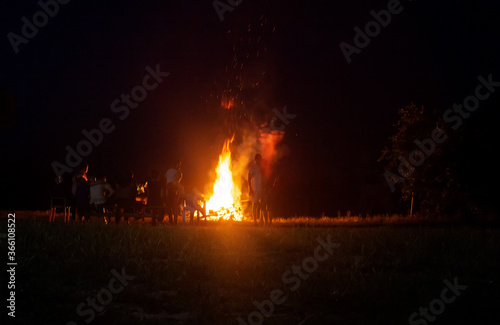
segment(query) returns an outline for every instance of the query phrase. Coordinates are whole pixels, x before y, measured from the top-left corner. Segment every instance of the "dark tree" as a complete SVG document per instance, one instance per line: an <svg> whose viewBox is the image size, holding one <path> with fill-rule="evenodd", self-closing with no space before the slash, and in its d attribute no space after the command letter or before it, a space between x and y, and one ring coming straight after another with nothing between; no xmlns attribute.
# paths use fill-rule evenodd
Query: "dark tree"
<svg viewBox="0 0 500 325"><path fill-rule="evenodd" d="M454 214L453 207L459 195L459 185L454 175L454 169L449 160L448 136L435 112L426 112L423 107L418 107L413 103L399 110L399 119L396 125L396 133L389 138L389 145L383 149L379 162L383 162L386 167L385 177L391 189L399 196L408 208L413 197L414 210L427 214ZM439 135L441 143L433 141L433 132L435 137Z"/></svg>
<svg viewBox="0 0 500 325"><path fill-rule="evenodd" d="M408 208L412 197L414 201L414 210L426 215L443 215L459 217L471 220L477 220L484 217L493 218L497 215L494 213L499 184L498 168L493 157L494 149L498 143L493 120L488 111L467 121L459 128L453 128L443 121L442 113L425 111L423 107L418 107L412 103L399 111L399 119L396 125L396 133L389 138L389 144L383 150L379 159L385 166L385 177L394 194L399 196L402 201Z"/></svg>

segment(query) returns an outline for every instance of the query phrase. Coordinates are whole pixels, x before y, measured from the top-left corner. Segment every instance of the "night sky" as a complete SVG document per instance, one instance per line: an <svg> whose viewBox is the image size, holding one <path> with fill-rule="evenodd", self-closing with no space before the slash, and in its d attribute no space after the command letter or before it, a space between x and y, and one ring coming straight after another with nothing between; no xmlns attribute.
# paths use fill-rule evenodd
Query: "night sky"
<svg viewBox="0 0 500 325"><path fill-rule="evenodd" d="M113 177L121 171L133 170L138 180L146 180L152 167L164 171L172 160L182 159L186 186L204 187L208 180L208 171L214 167L227 134L224 121L228 114L220 106L220 96L227 87L235 54L241 73L242 89L238 90L245 105L243 113L267 120L273 108L296 115L285 128L285 136L279 148L283 155L278 165L289 203L286 214L336 214L337 210L365 213L392 211L394 198L383 177L384 167L377 160L389 137L394 133L399 109L413 103L438 112L444 111L473 93L480 75L500 80L500 4L496 1L401 1L398 6L396 1L280 1L246 0L224 13L222 22L211 1L72 1L59 5L58 11L26 42L13 47L8 35L14 33L22 37L23 17L30 21L41 8L37 1L5 1L1 4L0 23L2 33L0 70L1 110L1 149L0 171L2 182L1 209L36 209L48 207L48 191L56 175L50 165L55 161L64 163L67 145L73 148L84 138L82 131L97 128L103 119L109 119L114 127L83 161L90 164L89 174ZM368 22L374 21L371 11L387 10L388 4L399 11L358 53L351 54L349 64L339 45L344 42L354 46L355 26L363 30ZM170 73L126 116L112 110L112 103L142 83L148 67ZM499 95L495 92L467 122L480 129L497 125ZM471 169L480 168L482 160L494 159L495 152L483 151ZM64 173L63 179L69 183L72 173Z"/></svg>

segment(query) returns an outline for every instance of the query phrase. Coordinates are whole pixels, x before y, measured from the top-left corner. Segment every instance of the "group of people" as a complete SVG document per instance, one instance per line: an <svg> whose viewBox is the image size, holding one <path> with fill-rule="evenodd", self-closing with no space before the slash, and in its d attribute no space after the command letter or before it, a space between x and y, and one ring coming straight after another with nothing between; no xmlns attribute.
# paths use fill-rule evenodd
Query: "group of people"
<svg viewBox="0 0 500 325"><path fill-rule="evenodd" d="M136 186L133 173L129 172L120 176L114 187L107 181L106 177L89 178L87 175L89 166L85 164L85 167L74 175L72 179L72 184L71 191L74 201L74 207L72 210L72 219L79 220L88 220L93 211L99 217L103 215L105 208L115 204L117 208L115 217L117 224L120 220L122 207L132 207L135 202L136 192Z"/></svg>
<svg viewBox="0 0 500 325"><path fill-rule="evenodd" d="M114 207L116 224L120 222L124 213L135 208L142 203L135 201L138 194L133 172L122 174L113 186L107 182L106 177L93 178L89 179L87 175L89 166L85 164L85 167L73 176L71 190L74 202L71 218L75 220L88 220L93 213L99 217L103 215L106 208ZM175 225L180 214L181 205L190 212L191 219L196 211L200 215L206 217L204 209L198 202L205 200L198 191L186 192L181 184L183 175L180 161L176 161L167 171L163 178L157 170L152 170L150 179L148 180L145 192L146 198L146 208L150 210L152 217L153 225L163 222L164 216L168 215L169 223ZM255 162L249 169L248 176L249 194L252 199L252 214L254 222L260 221L264 223L271 223L270 207L274 190L276 186L276 179L267 174L261 154L255 154Z"/></svg>
<svg viewBox="0 0 500 325"><path fill-rule="evenodd" d="M153 225L163 221L165 214L168 215L169 223L175 225L177 224L178 217L181 211L181 207L190 211L191 219L193 221L193 216L196 211L204 217L206 217L205 210L197 203L204 198L198 193L189 193L185 191L184 187L180 184L183 176L181 169L181 161L177 160L166 172L164 179L161 179L159 171L152 171L152 176L147 185L147 205L153 213ZM182 202L186 202L184 207Z"/></svg>
<svg viewBox="0 0 500 325"><path fill-rule="evenodd" d="M106 208L114 208L116 224L120 222L124 212L131 211L138 207L143 208L142 203L136 200L138 193L133 173L129 172L120 176L114 186L107 182L106 177L102 177L89 179L88 174L88 164L73 176L71 190L74 202L72 220L88 220L91 214L102 217ZM152 214L153 225L163 221L165 214L168 215L170 224L177 224L181 203L185 200L192 216L196 210L205 217L204 209L196 202L203 199L199 193L186 193L180 183L182 179L181 162L177 160L167 171L164 178L160 177L160 173L156 170L151 170L151 176L147 183L145 194L146 207Z"/></svg>

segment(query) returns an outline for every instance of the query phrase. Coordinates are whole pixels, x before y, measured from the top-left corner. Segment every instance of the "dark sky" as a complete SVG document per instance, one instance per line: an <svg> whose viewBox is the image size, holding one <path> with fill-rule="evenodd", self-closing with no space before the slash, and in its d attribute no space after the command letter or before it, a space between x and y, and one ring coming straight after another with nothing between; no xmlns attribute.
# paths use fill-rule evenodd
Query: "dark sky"
<svg viewBox="0 0 500 325"><path fill-rule="evenodd" d="M83 139L82 130L96 128L102 119L110 118L115 128L84 160L90 164L90 173L112 175L119 170L133 169L138 179L146 179L151 168L165 169L170 160L183 159L186 182L200 187L207 182L207 172L216 162L225 134L222 112L217 100L227 81L227 67L232 64L234 46L238 52L238 63L243 63L244 82L261 84L262 88L244 89L246 93L257 92L259 106L246 103L249 114L256 106L260 112L287 106L288 112L298 115L286 127L282 146L287 153L280 163L285 183L311 195L334 196L332 206L320 207L332 212L353 204L351 210L356 211L361 188L369 188L373 202L363 202L364 208L383 206L390 193L377 159L394 129L399 109L413 102L433 110L444 110L473 92L479 75L493 74L493 79L500 79L500 25L498 17L500 5L497 1L400 1L401 12L392 16L390 21L348 64L339 46L342 41L354 45L355 26L362 28L373 19L369 11L379 12L395 1L280 1L246 0L219 19L211 1L72 1L60 8L27 44L20 44L16 54L7 36L11 32L22 36L23 16L33 22L33 15L42 9L36 1L3 1L0 10L1 41L0 88L3 92L0 171L4 181L1 208L32 208L46 205L47 189L55 175L50 165L54 161L64 162L68 145L73 148ZM146 66L157 67L170 74L123 120L110 109L113 101L142 82ZM253 53L264 48L258 60L244 58L245 50ZM297 211L306 213L308 203L295 202ZM14 109L6 104L10 97L17 103ZM260 35L260 43L252 43Z"/></svg>

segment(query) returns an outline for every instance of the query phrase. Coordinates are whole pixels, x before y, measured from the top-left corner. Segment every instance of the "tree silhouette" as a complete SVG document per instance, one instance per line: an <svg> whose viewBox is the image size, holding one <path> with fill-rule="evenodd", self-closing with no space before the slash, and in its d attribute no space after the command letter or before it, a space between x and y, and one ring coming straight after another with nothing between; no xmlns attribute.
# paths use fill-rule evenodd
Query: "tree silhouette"
<svg viewBox="0 0 500 325"><path fill-rule="evenodd" d="M426 215L443 215L460 217L470 221L478 221L485 217L491 220L498 217L496 203L499 193L500 174L494 156L498 143L497 127L498 119L498 112L487 108L481 113L466 121L460 129L454 129L445 123L442 116L435 111L429 112L413 103L400 110L395 134L389 138L389 143L382 151L378 161L384 163L386 170L385 177L395 194L400 196L401 201L409 206L410 199L414 199L414 210ZM431 141L433 132L440 132L442 141L438 143ZM427 147L422 149L422 143L426 143ZM423 161L418 158L426 157Z"/></svg>
<svg viewBox="0 0 500 325"><path fill-rule="evenodd" d="M379 161L386 165L386 179L390 185L397 189L402 201L408 205L413 198L414 204L414 210L427 214L456 214L455 204L461 194L454 167L450 158L454 148L448 143L448 136L443 128L441 119L433 112L426 112L423 106L419 107L413 103L399 110L399 119L396 125L396 133L389 138L389 144L382 151ZM445 143L437 143L432 140L432 132L438 132Z"/></svg>

